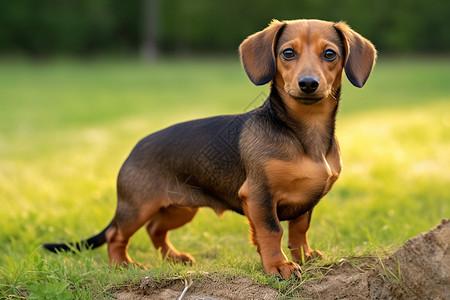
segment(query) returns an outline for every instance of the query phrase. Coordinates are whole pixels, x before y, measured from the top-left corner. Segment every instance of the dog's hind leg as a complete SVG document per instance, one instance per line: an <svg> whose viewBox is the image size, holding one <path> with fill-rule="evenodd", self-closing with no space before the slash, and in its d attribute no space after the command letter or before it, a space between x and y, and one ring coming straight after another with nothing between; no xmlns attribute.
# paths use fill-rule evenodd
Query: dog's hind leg
<svg viewBox="0 0 450 300"><path fill-rule="evenodd" d="M178 228L191 221L194 217L199 208L195 207L184 207L168 206L170 207L161 208L158 212L152 219L147 226L147 231L156 249L160 249L162 256L176 263L195 263L194 259L190 254L178 251L169 241L168 234L170 230Z"/></svg>
<svg viewBox="0 0 450 300"><path fill-rule="evenodd" d="M131 264L137 264L133 262L127 252L130 237L141 227L151 219L158 211L160 207L157 205L146 205L142 206L138 209L133 208L129 204L119 200L116 214L112 223L106 234L106 238L108 245L108 252L110 260L110 264L126 265Z"/></svg>

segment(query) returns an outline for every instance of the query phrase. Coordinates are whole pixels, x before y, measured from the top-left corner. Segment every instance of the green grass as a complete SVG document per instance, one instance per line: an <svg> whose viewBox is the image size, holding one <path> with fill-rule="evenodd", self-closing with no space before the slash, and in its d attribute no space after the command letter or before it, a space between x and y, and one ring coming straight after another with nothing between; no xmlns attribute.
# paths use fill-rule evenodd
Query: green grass
<svg viewBox="0 0 450 300"><path fill-rule="evenodd" d="M219 219L211 210L205 209L198 214L193 222L171 234L172 242L181 250L190 252L198 260L194 267L175 266L161 261L142 229L132 239L129 253L132 257L150 268L146 271L135 269L119 271L109 267L105 248L74 255L53 255L42 250L39 245L43 242L78 240L99 232L111 219L115 210L115 179L120 166L136 142L146 134L184 120L219 114L239 113L261 102L268 87L253 87L236 60L178 60L147 64L135 61L99 61L93 62L61 61L39 64L22 61L0 61L0 224L0 298L19 298L31 293L35 297L89 299L95 297L108 297L109 288L129 282L138 282L140 276L151 275L158 277L186 275L189 270L205 271L219 274L248 276L262 283L268 282L286 292L292 287L287 283L264 275L258 255L248 241L248 228L244 217L229 212ZM325 260L307 265L306 270L327 266L343 257L352 257L390 251L411 237L430 228L450 215L450 99L450 58L429 59L411 58L400 60L388 59L380 60L365 88L360 90L345 83L337 126L344 160L344 173L330 193L315 209L309 236L312 246L326 252Z"/></svg>

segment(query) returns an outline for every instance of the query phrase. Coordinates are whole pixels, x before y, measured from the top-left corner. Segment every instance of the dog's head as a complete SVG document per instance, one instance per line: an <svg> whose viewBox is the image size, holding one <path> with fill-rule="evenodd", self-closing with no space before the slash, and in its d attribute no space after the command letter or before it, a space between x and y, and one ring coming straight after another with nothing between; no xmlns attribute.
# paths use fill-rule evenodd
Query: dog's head
<svg viewBox="0 0 450 300"><path fill-rule="evenodd" d="M354 31L344 22L335 23L316 20L274 21L267 28L250 36L242 42L239 48L242 64L250 80L258 86L273 81L275 87L282 95L295 99L298 103L310 105L330 96L334 96L341 84L343 69L352 84L358 87L362 87L368 78L375 63L376 57L376 51L372 43Z"/></svg>

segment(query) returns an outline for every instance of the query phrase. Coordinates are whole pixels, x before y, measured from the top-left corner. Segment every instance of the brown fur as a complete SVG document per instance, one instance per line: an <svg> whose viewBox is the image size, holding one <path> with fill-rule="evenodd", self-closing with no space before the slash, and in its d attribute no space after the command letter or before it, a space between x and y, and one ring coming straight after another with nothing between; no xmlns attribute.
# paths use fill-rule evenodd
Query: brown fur
<svg viewBox="0 0 450 300"><path fill-rule="evenodd" d="M265 29L248 37L239 47L242 64L251 81L258 85L271 82L271 94L262 106L245 114L216 117L182 123L152 134L138 143L122 167L118 179L118 204L116 214L111 224L101 233L84 242L89 246L96 247L107 241L110 263L125 264L133 263L127 252L129 238L144 224L155 248L160 249L163 256L175 262L193 263L194 259L189 254L178 251L169 241L168 232L192 220L199 207L207 206L220 213L228 209L246 215L251 231L251 239L261 257L263 267L266 273L280 275L286 278L300 274L300 267L296 262L322 256L321 252L310 248L307 236L313 208L328 192L341 173L342 166L339 147L335 133L335 119L338 108L343 70L354 86L362 87L370 74L376 58L376 51L371 43L342 22L334 23L315 20L274 21ZM289 261L281 248L283 231L280 222L284 220L289 220L289 246L294 263ZM312 78L317 86L307 91L302 85L304 78ZM53 251L68 249L60 244L45 244L46 248ZM284 57L282 52L289 48L296 54L290 59ZM327 50L337 54L333 59L324 59ZM71 244L78 248L80 244Z"/></svg>

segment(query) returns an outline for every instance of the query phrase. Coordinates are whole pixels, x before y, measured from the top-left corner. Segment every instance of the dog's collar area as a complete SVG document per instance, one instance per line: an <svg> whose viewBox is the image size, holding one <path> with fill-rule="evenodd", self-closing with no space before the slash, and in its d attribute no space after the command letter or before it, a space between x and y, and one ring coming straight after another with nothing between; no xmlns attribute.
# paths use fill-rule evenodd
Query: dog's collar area
<svg viewBox="0 0 450 300"><path fill-rule="evenodd" d="M287 110L283 101L275 88L272 88L271 92L264 105L265 105L267 110L268 114L274 123L282 127L287 128L295 132L298 124L296 124L295 120L291 119L288 115Z"/></svg>
<svg viewBox="0 0 450 300"><path fill-rule="evenodd" d="M286 114L286 109L284 105L283 101L278 93L277 89L276 89L273 85L269 96L266 100L267 105L269 113L274 119L280 120L284 119L280 116L285 116Z"/></svg>
<svg viewBox="0 0 450 300"><path fill-rule="evenodd" d="M270 97L267 102L268 103L268 107L270 115L274 116L275 114L275 113L272 107L270 99Z"/></svg>

